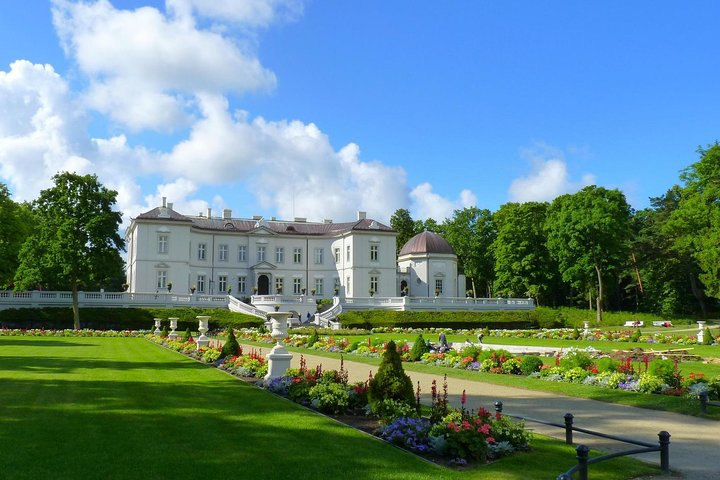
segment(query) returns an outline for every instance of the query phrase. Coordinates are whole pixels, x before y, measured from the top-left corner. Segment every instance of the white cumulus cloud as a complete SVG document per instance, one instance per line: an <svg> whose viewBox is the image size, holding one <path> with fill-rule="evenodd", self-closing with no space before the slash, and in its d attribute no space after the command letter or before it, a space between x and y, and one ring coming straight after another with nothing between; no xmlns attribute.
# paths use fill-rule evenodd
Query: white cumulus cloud
<svg viewBox="0 0 720 480"><path fill-rule="evenodd" d="M576 191L585 186L595 183L595 177L591 174L584 174L579 180L573 181L570 177L567 163L561 150L539 143L535 148L522 150L521 154L529 161L530 169L528 174L520 178L513 180L509 188L510 201L517 202L542 201L550 201L560 195Z"/></svg>
<svg viewBox="0 0 720 480"><path fill-rule="evenodd" d="M447 218L451 218L454 210L477 206L477 197L472 191L465 189L460 192L458 199L452 200L435 193L431 184L427 182L424 182L414 188L410 193L412 204L410 210L413 218L426 220L425 219L431 218L440 223Z"/></svg>

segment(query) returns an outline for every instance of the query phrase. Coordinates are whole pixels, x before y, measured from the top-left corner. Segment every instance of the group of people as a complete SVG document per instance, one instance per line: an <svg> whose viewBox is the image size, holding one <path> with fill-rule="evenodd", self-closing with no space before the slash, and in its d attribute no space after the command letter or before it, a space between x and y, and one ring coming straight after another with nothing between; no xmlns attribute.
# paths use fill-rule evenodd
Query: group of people
<svg viewBox="0 0 720 480"><path fill-rule="evenodd" d="M447 340L445 333L441 332L439 336L438 348L435 350L441 353L451 350L451 348ZM477 336L478 343L482 343L484 336L481 331Z"/></svg>

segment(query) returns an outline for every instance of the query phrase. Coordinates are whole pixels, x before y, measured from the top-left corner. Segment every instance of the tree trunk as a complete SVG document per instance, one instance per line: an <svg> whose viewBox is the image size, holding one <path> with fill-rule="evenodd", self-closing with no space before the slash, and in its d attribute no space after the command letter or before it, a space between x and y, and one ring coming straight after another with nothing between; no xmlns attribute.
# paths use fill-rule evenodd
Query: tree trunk
<svg viewBox="0 0 720 480"><path fill-rule="evenodd" d="M597 315L596 319L598 324L601 324L602 320L602 307L603 289L603 285L601 271L600 267L597 264L595 267L597 275L598 285L598 295L596 300L597 310Z"/></svg>
<svg viewBox="0 0 720 480"><path fill-rule="evenodd" d="M470 278L471 282L473 295L473 298L477 298L477 294L475 285L474 278L472 277Z"/></svg>
<svg viewBox="0 0 720 480"><path fill-rule="evenodd" d="M79 304L77 282L73 281L71 290L72 294L72 306L73 312L74 330L80 330L80 325Z"/></svg>
<svg viewBox="0 0 720 480"><path fill-rule="evenodd" d="M696 298L698 302L701 309L703 318L707 317L707 309L706 305L704 301L704 295L702 290L699 286L697 282L697 278L691 270L688 274L689 279L691 288L693 294Z"/></svg>

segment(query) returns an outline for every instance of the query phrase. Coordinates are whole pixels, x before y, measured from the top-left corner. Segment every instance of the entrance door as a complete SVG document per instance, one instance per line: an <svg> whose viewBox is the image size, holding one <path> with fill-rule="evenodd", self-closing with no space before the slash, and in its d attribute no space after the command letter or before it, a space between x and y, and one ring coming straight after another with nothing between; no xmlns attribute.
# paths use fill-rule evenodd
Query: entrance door
<svg viewBox="0 0 720 480"><path fill-rule="evenodd" d="M268 295L269 293L269 280L268 276L263 274L259 276L257 282L258 294L261 295Z"/></svg>
<svg viewBox="0 0 720 480"><path fill-rule="evenodd" d="M400 291L401 296L405 296L409 293L408 288L408 284L406 280L402 280L400 286L401 293Z"/></svg>

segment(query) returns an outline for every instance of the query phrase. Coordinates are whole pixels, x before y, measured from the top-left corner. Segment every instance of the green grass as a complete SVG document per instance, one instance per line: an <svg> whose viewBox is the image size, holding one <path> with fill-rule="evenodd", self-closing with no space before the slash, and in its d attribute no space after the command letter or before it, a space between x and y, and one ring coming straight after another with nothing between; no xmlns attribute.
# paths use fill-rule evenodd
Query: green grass
<svg viewBox="0 0 720 480"><path fill-rule="evenodd" d="M572 447L544 438L537 438L533 452L519 454L491 465L460 472L444 469L242 382L214 368L203 365L141 339L104 338L0 337L0 403L3 407L0 424L0 477L11 480L44 478L67 479L205 478L304 479L351 477L361 479L493 479L552 478L575 462ZM631 459L624 459L592 467L603 478L620 480L657 472L656 468Z"/></svg>

